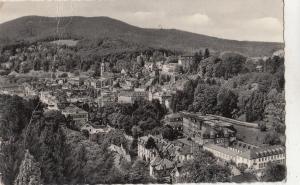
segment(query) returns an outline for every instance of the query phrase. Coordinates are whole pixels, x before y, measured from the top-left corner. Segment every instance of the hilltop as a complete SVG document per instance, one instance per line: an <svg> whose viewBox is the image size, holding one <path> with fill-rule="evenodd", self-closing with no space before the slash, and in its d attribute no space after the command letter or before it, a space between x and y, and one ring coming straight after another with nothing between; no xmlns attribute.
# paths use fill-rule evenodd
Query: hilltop
<svg viewBox="0 0 300 185"><path fill-rule="evenodd" d="M0 24L0 45L3 44L18 40L24 40L35 41L52 37L64 38L87 39L92 40L106 38L120 39L126 42L134 43L145 46L159 48L163 48L172 50L189 51L206 48L222 52L223 51L232 51L239 52L247 56L269 56L274 52L284 47L283 43L259 42L239 41L223 39L174 29L149 29L136 27L121 21L107 17L60 17L56 18L52 17L30 16L26 16Z"/></svg>

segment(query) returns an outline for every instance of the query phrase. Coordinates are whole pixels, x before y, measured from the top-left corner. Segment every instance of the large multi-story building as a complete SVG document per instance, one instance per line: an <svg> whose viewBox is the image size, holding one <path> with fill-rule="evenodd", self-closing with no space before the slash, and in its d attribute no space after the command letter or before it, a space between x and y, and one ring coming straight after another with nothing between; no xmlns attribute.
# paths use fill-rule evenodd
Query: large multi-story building
<svg viewBox="0 0 300 185"><path fill-rule="evenodd" d="M172 75L176 73L177 72L176 70L178 66L178 63L166 63L168 64L163 64L162 67L162 73L165 74Z"/></svg>
<svg viewBox="0 0 300 185"><path fill-rule="evenodd" d="M173 130L175 130L179 132L183 132L183 118L181 113L174 113L166 115L164 119L163 120L164 124L169 126L173 128Z"/></svg>
<svg viewBox="0 0 300 185"><path fill-rule="evenodd" d="M100 89L104 87L111 86L113 85L113 77L102 77L100 78L94 79L90 81L90 85L94 88L96 89Z"/></svg>
<svg viewBox="0 0 300 185"><path fill-rule="evenodd" d="M232 126L232 124L219 121L218 119L210 116L205 116L196 113L180 112L175 117L176 120L173 120L171 115L166 116L165 123L178 130L182 130L182 133L187 137L194 141L200 145L203 145L207 143L218 144L218 145L229 146L230 143L236 140L236 132Z"/></svg>
<svg viewBox="0 0 300 185"><path fill-rule="evenodd" d="M148 96L147 92L139 91L140 92L136 91L121 91L120 93L119 91L118 98L118 103L127 103L132 104L136 101L143 100L148 100Z"/></svg>
<svg viewBox="0 0 300 185"><path fill-rule="evenodd" d="M88 120L88 112L72 104L70 105L65 108L61 110L62 114L66 117L70 116L75 122L76 123L86 123Z"/></svg>
<svg viewBox="0 0 300 185"><path fill-rule="evenodd" d="M113 92L101 92L101 95L95 100L99 107L101 107L115 103L117 99L116 94Z"/></svg>
<svg viewBox="0 0 300 185"><path fill-rule="evenodd" d="M269 162L274 162L278 163L285 164L285 148L282 146L277 145L275 146L255 147L249 148L251 149L242 150L236 149L232 147L224 147L213 144L207 144L203 146L203 149L212 153L216 156L216 157L229 162L233 162L238 166L242 164L244 164L250 169L258 170L263 169L266 167Z"/></svg>
<svg viewBox="0 0 300 185"><path fill-rule="evenodd" d="M191 65L194 59L194 56L189 56L185 55L187 56L180 56L178 60L178 63L181 67L182 65L183 70L186 71Z"/></svg>
<svg viewBox="0 0 300 185"><path fill-rule="evenodd" d="M5 86L0 86L0 94L16 95L19 96L24 97L26 95L24 86L22 85L7 85Z"/></svg>
<svg viewBox="0 0 300 185"><path fill-rule="evenodd" d="M159 100L160 104L165 105L167 109L170 109L171 99L172 96L171 93L161 91L157 91L155 92L149 91L149 101L151 101L155 99Z"/></svg>

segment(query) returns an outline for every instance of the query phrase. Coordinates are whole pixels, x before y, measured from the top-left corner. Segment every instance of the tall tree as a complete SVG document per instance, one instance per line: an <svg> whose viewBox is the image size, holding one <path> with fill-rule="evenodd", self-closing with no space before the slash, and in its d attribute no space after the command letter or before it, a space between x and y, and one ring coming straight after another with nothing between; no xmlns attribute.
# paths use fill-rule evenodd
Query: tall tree
<svg viewBox="0 0 300 185"><path fill-rule="evenodd" d="M272 163L268 163L267 168L266 166L266 171L264 179L265 181L270 182L283 181L286 177L286 169L285 165Z"/></svg>
<svg viewBox="0 0 300 185"><path fill-rule="evenodd" d="M36 162L35 161L34 157L30 154L28 150L27 150L25 154L24 159L21 164L19 171L19 173L14 183L14 185L38 185L42 184L41 174L40 165Z"/></svg>
<svg viewBox="0 0 300 185"><path fill-rule="evenodd" d="M208 48L206 48L204 52L204 59L208 58L210 56L210 52Z"/></svg>
<svg viewBox="0 0 300 185"><path fill-rule="evenodd" d="M230 170L228 167L224 167L217 164L217 160L213 155L212 153L204 151L198 151L200 152L196 153L195 157L192 161L188 161L184 166L183 171L182 169L182 174L186 174L181 177L180 176L179 182L184 183L198 183L203 182L207 183L218 182L229 182L229 178L231 174Z"/></svg>
<svg viewBox="0 0 300 185"><path fill-rule="evenodd" d="M219 110L222 114L224 116L230 118L232 117L232 113L237 107L238 96L233 92L229 89L223 88L224 89L220 89L220 90L217 97L218 102L218 106L217 104Z"/></svg>
<svg viewBox="0 0 300 185"><path fill-rule="evenodd" d="M217 96L219 89L219 87L214 85L212 86L210 86L206 84L198 84L194 94L194 100L191 109L196 112L200 111L201 112L205 114L210 114L215 113L217 104Z"/></svg>
<svg viewBox="0 0 300 185"><path fill-rule="evenodd" d="M261 120L263 119L263 115L265 106L264 102L265 98L265 94L264 93L257 90L253 92L250 98L247 103L246 108L246 121L253 122L251 121Z"/></svg>
<svg viewBox="0 0 300 185"><path fill-rule="evenodd" d="M33 119L27 127L25 132L26 138L25 142L27 147L32 155L40 162L41 166L41 174L43 179L45 183L61 183L63 180L63 167L65 144L65 136L62 129L61 125L66 125L66 119L62 114L57 111L51 111L43 113L45 114L33 118Z"/></svg>
<svg viewBox="0 0 300 185"><path fill-rule="evenodd" d="M246 57L240 54L231 52L226 52L222 54L221 55L222 62L221 63L222 67L220 66L219 68L224 70L224 78L227 79L233 77L231 76L236 76L237 74L242 73L245 67L244 66L246 59Z"/></svg>

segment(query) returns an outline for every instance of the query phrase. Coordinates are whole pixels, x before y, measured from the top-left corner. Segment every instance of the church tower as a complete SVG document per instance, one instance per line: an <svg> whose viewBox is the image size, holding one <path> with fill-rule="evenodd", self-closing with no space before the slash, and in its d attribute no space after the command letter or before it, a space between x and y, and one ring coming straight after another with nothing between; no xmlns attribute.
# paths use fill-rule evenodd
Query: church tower
<svg viewBox="0 0 300 185"><path fill-rule="evenodd" d="M100 70L100 76L103 76L105 71L105 65L102 61L101 63Z"/></svg>

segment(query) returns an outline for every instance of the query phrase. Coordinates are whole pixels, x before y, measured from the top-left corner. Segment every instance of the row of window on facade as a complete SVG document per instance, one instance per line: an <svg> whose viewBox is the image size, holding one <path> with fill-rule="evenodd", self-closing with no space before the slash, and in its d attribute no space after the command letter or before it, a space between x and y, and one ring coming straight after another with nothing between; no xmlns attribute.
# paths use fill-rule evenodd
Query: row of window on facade
<svg viewBox="0 0 300 185"><path fill-rule="evenodd" d="M267 166L268 162L264 162L266 163L261 163L259 164L259 168L265 168ZM277 160L274 162L282 163L282 164L286 161L283 159L279 160Z"/></svg>
<svg viewBox="0 0 300 185"><path fill-rule="evenodd" d="M284 154L277 154L279 155L275 155L261 158L258 159L259 162L270 160L276 159L284 157Z"/></svg>

